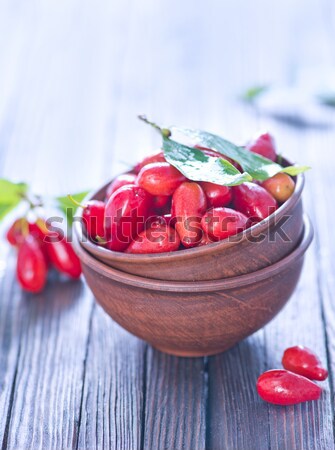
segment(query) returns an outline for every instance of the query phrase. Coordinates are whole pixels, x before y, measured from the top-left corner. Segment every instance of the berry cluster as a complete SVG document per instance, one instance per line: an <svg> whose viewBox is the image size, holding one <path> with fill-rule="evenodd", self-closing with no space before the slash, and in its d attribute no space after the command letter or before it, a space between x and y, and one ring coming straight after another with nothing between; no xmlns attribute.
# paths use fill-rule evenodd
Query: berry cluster
<svg viewBox="0 0 335 450"><path fill-rule="evenodd" d="M246 182L237 186L230 187L202 181L196 182L188 179L165 159L163 150L147 157L135 166L132 171L119 176L107 187L105 202L92 200L84 207L83 218L89 238L98 245L102 245L110 250L129 253L143 254L169 252L204 245L227 238L266 218L276 210L278 205L286 201L293 193L295 186L293 179L285 173L280 173L262 182ZM246 150L260 155L272 161L276 161L277 155L272 137L267 132L246 145ZM205 155L223 158L222 154L211 149L197 146ZM237 167L237 163L228 158L223 157Z"/></svg>

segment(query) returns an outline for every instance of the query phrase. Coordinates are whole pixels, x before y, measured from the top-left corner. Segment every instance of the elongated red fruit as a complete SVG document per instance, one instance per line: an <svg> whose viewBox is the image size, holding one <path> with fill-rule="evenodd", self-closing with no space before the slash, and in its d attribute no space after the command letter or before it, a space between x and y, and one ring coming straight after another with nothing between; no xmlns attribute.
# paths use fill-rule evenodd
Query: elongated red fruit
<svg viewBox="0 0 335 450"><path fill-rule="evenodd" d="M98 236L102 238L105 236L104 224L105 208L105 203L101 201L91 200L86 205L83 211L82 218L88 234L91 238L91 239L95 240Z"/></svg>
<svg viewBox="0 0 335 450"><path fill-rule="evenodd" d="M137 175L143 167L151 163L158 162L166 162L163 151L161 151L161 150L154 154L152 154L146 157L141 161L134 167L134 171Z"/></svg>
<svg viewBox="0 0 335 450"><path fill-rule="evenodd" d="M139 186L132 186L128 185L120 188L111 196L105 207L105 230L108 238L107 247L109 250L120 251L125 250L133 239L143 230L150 211L152 197L149 193Z"/></svg>
<svg viewBox="0 0 335 450"><path fill-rule="evenodd" d="M126 185L134 185L136 181L137 175L132 173L127 173L119 175L109 184L109 185L106 190L106 201L108 201L111 195L117 190L122 187Z"/></svg>
<svg viewBox="0 0 335 450"><path fill-rule="evenodd" d="M258 136L253 140L246 145L247 149L252 152L260 155L271 160L272 161L276 161L277 155L274 141L272 137L269 133L265 133Z"/></svg>
<svg viewBox="0 0 335 450"><path fill-rule="evenodd" d="M202 238L201 220L202 216L206 210L207 202L205 193L199 184L194 182L183 182L176 190L173 195L172 204L172 216L175 223L175 227L182 243L186 248L198 245Z"/></svg>
<svg viewBox="0 0 335 450"><path fill-rule="evenodd" d="M277 203L270 193L268 192L262 187L254 183L248 182L233 187L233 204L235 209L241 212L251 219L254 222L258 222L264 219L274 212L277 208Z"/></svg>
<svg viewBox="0 0 335 450"><path fill-rule="evenodd" d="M248 219L244 214L229 208L214 208L207 211L202 218L201 223L202 227L206 234L207 234L215 240L221 240L238 233L242 231L247 227Z"/></svg>
<svg viewBox="0 0 335 450"><path fill-rule="evenodd" d="M180 240L178 235L174 228L167 226L162 225L157 227L155 226L147 229L140 233L137 238L133 241L126 250L125 253L142 254L157 253L161 253L174 251L178 249L180 245Z"/></svg>
<svg viewBox="0 0 335 450"><path fill-rule="evenodd" d="M283 355L282 362L284 368L290 371L306 377L312 380L316 380L321 381L325 380L328 376L328 371L323 367L321 362L317 355L311 350L306 347L300 345L298 346L294 346L286 349Z"/></svg>
<svg viewBox="0 0 335 450"><path fill-rule="evenodd" d="M278 369L265 372L258 378L256 387L259 395L264 401L279 405L291 405L303 402L315 400L319 399L322 391L320 387L308 379L304 377L286 370Z"/></svg>
<svg viewBox="0 0 335 450"><path fill-rule="evenodd" d="M6 236L7 241L13 246L14 246L18 245L23 242L23 232L25 231L29 231L29 226L28 221L24 218L20 218L15 220L8 230Z"/></svg>
<svg viewBox="0 0 335 450"><path fill-rule="evenodd" d="M37 293L42 291L45 285L47 276L47 268L46 261L37 239L30 235L27 235L21 244L18 251L17 264L16 272L19 283L24 290L34 293Z"/></svg>
<svg viewBox="0 0 335 450"><path fill-rule="evenodd" d="M67 275L72 278L76 279L80 277L81 273L81 266L80 261L73 249L71 243L64 238L54 236L48 240L46 244L46 247L49 259L51 263L58 271Z"/></svg>
<svg viewBox="0 0 335 450"><path fill-rule="evenodd" d="M145 165L138 174L137 184L151 194L157 196L169 196L173 194L175 190L182 182L186 180L185 176L173 166L166 162L158 162Z"/></svg>
<svg viewBox="0 0 335 450"><path fill-rule="evenodd" d="M213 183L207 182L199 182L200 186L201 186L205 193L207 198L208 207L223 207L229 204L232 200L232 196L231 189L227 186L218 185Z"/></svg>

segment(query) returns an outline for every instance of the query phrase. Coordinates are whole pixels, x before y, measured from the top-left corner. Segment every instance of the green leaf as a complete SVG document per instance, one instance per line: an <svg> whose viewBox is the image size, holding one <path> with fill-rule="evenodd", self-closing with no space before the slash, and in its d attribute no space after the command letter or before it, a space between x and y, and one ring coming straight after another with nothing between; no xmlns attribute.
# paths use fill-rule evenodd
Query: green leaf
<svg viewBox="0 0 335 450"><path fill-rule="evenodd" d="M242 100L251 103L258 97L262 94L267 90L268 90L268 86L262 85L258 86L255 86L248 89L242 94Z"/></svg>
<svg viewBox="0 0 335 450"><path fill-rule="evenodd" d="M67 221L70 226L72 225L75 212L77 210L78 206L74 204L68 196L65 196L61 197L57 197L56 200L58 208L65 214L66 218ZM72 194L71 196L76 202L81 203L84 198L88 195L89 191L79 192L81 193Z"/></svg>
<svg viewBox="0 0 335 450"><path fill-rule="evenodd" d="M303 172L309 169L307 166L294 166L283 168L281 165L248 150L242 147L240 147L216 135L204 131L173 127L172 130L194 141L194 144L210 148L234 160L242 167L244 171L251 175L252 178L256 180L263 181L275 175L280 172L285 172L291 175Z"/></svg>
<svg viewBox="0 0 335 450"><path fill-rule="evenodd" d="M0 179L0 221L19 204L26 193L28 189L28 185L24 183L14 183L8 180L4 179Z"/></svg>
<svg viewBox="0 0 335 450"><path fill-rule="evenodd" d="M247 181L251 181L251 176L247 173L242 173L226 160L219 157L205 155L201 150L184 145L164 136L163 145L164 155L167 161L176 168L189 179L195 181L205 181L228 186L237 185Z"/></svg>

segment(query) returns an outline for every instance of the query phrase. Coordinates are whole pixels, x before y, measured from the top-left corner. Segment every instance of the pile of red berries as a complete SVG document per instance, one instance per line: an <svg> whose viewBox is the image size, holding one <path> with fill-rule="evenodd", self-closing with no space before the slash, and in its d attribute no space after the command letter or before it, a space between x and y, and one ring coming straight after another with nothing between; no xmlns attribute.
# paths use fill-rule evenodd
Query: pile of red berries
<svg viewBox="0 0 335 450"><path fill-rule="evenodd" d="M247 182L237 186L231 187L205 182L196 182L188 180L183 174L165 160L164 153L161 151L146 158L135 166L132 171L118 176L107 188L105 201L89 201L83 212L83 219L89 238L110 250L138 254L167 252L204 245L227 238L266 218L276 210L278 205L286 201L293 193L295 186L293 179L285 173L279 173L263 182ZM249 151L259 154L273 161L277 159L274 142L270 134L263 134L246 146ZM220 153L208 148L198 147L205 155L223 157ZM236 166L237 164L226 158Z"/></svg>
<svg viewBox="0 0 335 450"><path fill-rule="evenodd" d="M81 267L80 262L71 245L67 238L59 233L49 232L43 219L38 219L34 222L30 222L25 218L19 218L12 224L7 233L7 240L11 245L16 247L18 251L16 272L18 281L23 289L33 293L37 293L42 291L46 283L48 271L52 266L60 272L74 279L80 278L81 272Z"/></svg>
<svg viewBox="0 0 335 450"><path fill-rule="evenodd" d="M310 380L324 381L328 376L328 371L322 365L320 360L314 352L307 348L299 345L286 349L282 358L282 364L285 369L277 369L264 372L257 380L257 391L261 398L267 402L279 405L291 405L307 401L318 400L322 391L319 385Z"/></svg>

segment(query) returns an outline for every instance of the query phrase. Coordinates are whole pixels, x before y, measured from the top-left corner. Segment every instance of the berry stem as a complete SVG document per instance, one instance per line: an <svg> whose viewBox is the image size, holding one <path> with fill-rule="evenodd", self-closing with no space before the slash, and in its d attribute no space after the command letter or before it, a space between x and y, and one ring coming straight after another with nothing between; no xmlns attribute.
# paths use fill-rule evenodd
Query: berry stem
<svg viewBox="0 0 335 450"><path fill-rule="evenodd" d="M78 207L85 208L85 205L83 205L76 200L69 194L68 193L67 197L74 205Z"/></svg>
<svg viewBox="0 0 335 450"><path fill-rule="evenodd" d="M162 128L157 125L156 123L149 121L147 117L146 116L142 114L143 115L138 115L138 118L145 123L150 125L154 128L161 134L163 138L169 138L171 135L172 134L170 130L166 128Z"/></svg>

